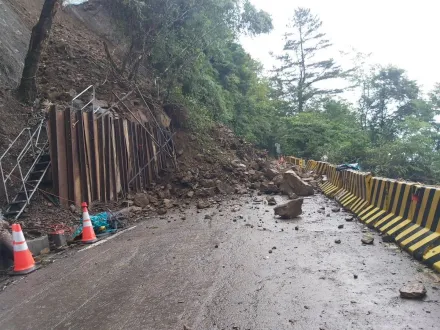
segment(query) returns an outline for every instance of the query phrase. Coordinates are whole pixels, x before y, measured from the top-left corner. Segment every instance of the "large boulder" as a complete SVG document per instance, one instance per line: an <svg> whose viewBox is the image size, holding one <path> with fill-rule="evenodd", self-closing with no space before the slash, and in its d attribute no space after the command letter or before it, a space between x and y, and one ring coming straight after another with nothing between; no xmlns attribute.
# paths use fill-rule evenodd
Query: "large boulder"
<svg viewBox="0 0 440 330"><path fill-rule="evenodd" d="M135 195L134 200L134 204L139 207L144 208L150 204L150 198L148 194L144 193L139 193Z"/></svg>
<svg viewBox="0 0 440 330"><path fill-rule="evenodd" d="M283 176L284 182L285 183L292 188L293 192L297 194L299 196L309 196L314 194L314 190L312 186L302 180L293 170L290 170L285 172ZM287 190L287 186L284 186L284 190Z"/></svg>
<svg viewBox="0 0 440 330"><path fill-rule="evenodd" d="M279 191L279 189L277 185L273 182L269 182L265 181L266 182L262 182L260 186L260 191L267 194L278 193Z"/></svg>
<svg viewBox="0 0 440 330"><path fill-rule="evenodd" d="M271 168L268 168L265 172L265 176L270 180L273 180L278 174L279 176L279 171L275 169Z"/></svg>
<svg viewBox="0 0 440 330"><path fill-rule="evenodd" d="M283 182L283 176L284 175L280 174L276 176L276 178L275 176L273 180L274 184L276 184L279 188L280 186Z"/></svg>
<svg viewBox="0 0 440 330"><path fill-rule="evenodd" d="M297 217L302 214L302 209L303 199L301 198L299 199L292 200L284 204L275 207L274 209L275 215L277 215L284 219L292 219Z"/></svg>
<svg viewBox="0 0 440 330"><path fill-rule="evenodd" d="M281 194L286 195L294 194L294 191L292 187L291 187L287 181L285 181L281 183L279 187L280 189Z"/></svg>

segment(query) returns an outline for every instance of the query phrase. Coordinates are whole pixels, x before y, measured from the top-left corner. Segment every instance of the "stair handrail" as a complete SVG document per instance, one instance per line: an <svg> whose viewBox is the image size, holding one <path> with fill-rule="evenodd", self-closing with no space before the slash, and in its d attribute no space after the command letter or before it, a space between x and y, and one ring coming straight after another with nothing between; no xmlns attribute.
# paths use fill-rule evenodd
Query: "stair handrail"
<svg viewBox="0 0 440 330"><path fill-rule="evenodd" d="M42 143L42 145L40 148L40 136L42 128L44 124L45 119L42 119L32 134L31 132L31 128L29 127L24 128L10 144L9 146L0 158L0 169L2 180L4 192L6 197L7 203L11 203L7 187L7 182L11 181L14 171L18 168L23 187L25 188L25 182L30 173L30 171L37 161L37 157L28 171L23 178L23 174L20 162L31 148L34 155L37 148L40 154L48 144L48 141ZM11 149L17 142L27 131L29 134L29 138L26 143L22 150L17 158L16 163L10 171L5 171L3 167L3 161ZM26 197L28 197L26 189L23 190L26 192ZM36 136L35 142L33 141Z"/></svg>
<svg viewBox="0 0 440 330"><path fill-rule="evenodd" d="M94 85L90 85L80 93L73 98L71 102L72 109L74 109L74 101L84 94L86 92L91 89L92 89L92 93L91 98L88 102L88 103L83 106L79 111L83 111L85 108L91 104L92 104L92 112L94 113L95 111L94 102L96 98L95 97L95 87Z"/></svg>

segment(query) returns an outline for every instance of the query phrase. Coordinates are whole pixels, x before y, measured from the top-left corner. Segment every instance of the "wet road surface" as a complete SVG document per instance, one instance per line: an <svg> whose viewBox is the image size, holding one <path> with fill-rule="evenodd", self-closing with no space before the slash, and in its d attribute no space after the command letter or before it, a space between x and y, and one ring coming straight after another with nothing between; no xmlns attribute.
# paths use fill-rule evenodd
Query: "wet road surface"
<svg viewBox="0 0 440 330"><path fill-rule="evenodd" d="M321 195L305 199L303 207L304 213L301 218L287 221L274 219L272 207L265 204L253 204L251 196L223 203L197 213L194 204L184 212L172 211L163 218L150 218L133 229L95 247L82 251L72 251L49 266L17 281L0 293L0 329L199 329L267 329L271 330L286 329L440 329L440 277L401 251L393 244L382 243L379 235L374 233L374 245L362 245L363 225L357 222L347 222L348 213L330 211L337 205ZM429 294L423 301L404 300L399 297L399 288L407 281L422 280ZM324 213L317 213L323 205L326 209ZM238 205L241 209L236 212L231 211ZM212 215L212 219L205 219L205 215ZM336 244L335 239L340 239L342 244Z"/></svg>

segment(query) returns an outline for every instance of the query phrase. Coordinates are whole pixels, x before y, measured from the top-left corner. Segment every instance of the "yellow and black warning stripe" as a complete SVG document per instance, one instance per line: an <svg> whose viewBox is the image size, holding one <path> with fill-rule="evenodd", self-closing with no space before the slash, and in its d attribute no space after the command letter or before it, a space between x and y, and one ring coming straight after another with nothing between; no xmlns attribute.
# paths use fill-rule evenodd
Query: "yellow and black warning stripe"
<svg viewBox="0 0 440 330"><path fill-rule="evenodd" d="M391 180L386 179L382 178L378 178L374 177L372 180L372 194L370 200L370 205L361 211L358 216L361 221L369 225L374 223L382 218L386 214L387 208L387 198L389 191L389 185Z"/></svg>
<svg viewBox="0 0 440 330"><path fill-rule="evenodd" d="M318 161L316 166L316 172L321 175L326 174L327 167L328 163L324 162L322 162Z"/></svg>
<svg viewBox="0 0 440 330"><path fill-rule="evenodd" d="M308 171L314 171L316 169L317 163L317 162L312 160L308 160L307 162L306 169Z"/></svg>
<svg viewBox="0 0 440 330"><path fill-rule="evenodd" d="M390 184L390 193L388 215L376 222L375 226L378 230L391 236L395 237L405 230L411 223L410 217L411 215L412 193L415 189L413 183L392 181Z"/></svg>
<svg viewBox="0 0 440 330"><path fill-rule="evenodd" d="M423 262L429 266L440 272L440 246L437 245L436 247L432 248L423 255Z"/></svg>
<svg viewBox="0 0 440 330"><path fill-rule="evenodd" d="M429 250L436 246L440 245L440 230L439 226L440 216L440 189L432 187L416 186L416 190L412 197L412 210L411 223L402 231L395 238L398 244L418 259L422 259L424 254Z"/></svg>

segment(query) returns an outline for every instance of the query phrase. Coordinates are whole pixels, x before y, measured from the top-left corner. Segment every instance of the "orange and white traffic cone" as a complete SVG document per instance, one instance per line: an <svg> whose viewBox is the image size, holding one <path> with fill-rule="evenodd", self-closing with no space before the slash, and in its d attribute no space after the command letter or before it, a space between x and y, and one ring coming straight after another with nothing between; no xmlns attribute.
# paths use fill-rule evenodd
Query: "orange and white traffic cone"
<svg viewBox="0 0 440 330"><path fill-rule="evenodd" d="M89 214L87 207L87 203L83 202L81 205L83 210L83 224L82 243L84 244L88 244L96 242L97 240Z"/></svg>
<svg viewBox="0 0 440 330"><path fill-rule="evenodd" d="M20 224L12 224L13 249L14 255L14 268L12 274L17 275L22 275L30 273L37 269L32 254L28 248L27 244L22 231Z"/></svg>

